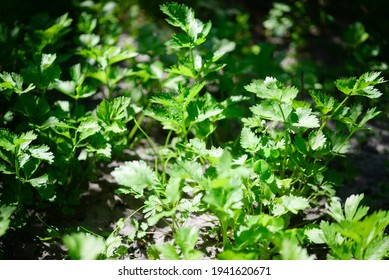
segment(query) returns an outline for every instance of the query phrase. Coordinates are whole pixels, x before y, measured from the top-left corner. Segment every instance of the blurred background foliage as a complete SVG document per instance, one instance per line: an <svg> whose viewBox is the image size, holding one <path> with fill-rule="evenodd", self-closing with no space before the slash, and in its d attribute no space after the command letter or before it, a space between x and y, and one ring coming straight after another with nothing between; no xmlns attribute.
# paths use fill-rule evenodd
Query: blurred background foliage
<svg viewBox="0 0 389 280"><path fill-rule="evenodd" d="M333 88L333 83L326 83L342 76L358 75L367 71L383 71L387 77L388 57L388 38L386 34L389 27L388 15L389 5L388 1L372 0L346 0L338 1L332 0L310 1L306 0L250 1L188 0L190 1L177 1L194 8L199 18L212 21L212 31L220 38L226 38L237 43L236 51L228 58L234 61L234 69L228 69L239 75L243 85L248 79L274 75L281 80L306 88ZM80 11L79 6L82 1L74 0L47 1L43 0L2 0L0 4L0 20L3 24L0 30L1 54L0 59L3 70L8 70L9 51L6 46L15 47L4 34L4 26L21 25L42 25L46 21L68 12L71 18L79 16ZM117 15L116 22L112 22L120 31L139 37L141 48L146 49L154 44L155 52L158 52L158 32L166 27L158 5L167 2L162 0L150 1L126 0L109 1L94 1L101 5L111 2L116 2ZM235 83L233 88L227 84L225 88L241 90L241 83ZM226 77L226 80L234 81L239 77Z"/></svg>

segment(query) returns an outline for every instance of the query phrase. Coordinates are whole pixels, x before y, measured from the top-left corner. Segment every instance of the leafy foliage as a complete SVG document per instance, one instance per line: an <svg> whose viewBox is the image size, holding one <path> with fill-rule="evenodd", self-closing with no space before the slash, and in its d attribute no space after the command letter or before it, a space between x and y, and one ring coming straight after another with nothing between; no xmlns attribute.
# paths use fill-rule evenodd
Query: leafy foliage
<svg viewBox="0 0 389 280"><path fill-rule="evenodd" d="M251 33L247 14L238 13L233 24L223 19L224 28L212 28L212 23L196 17L194 9L178 3L166 3L159 7L169 26L179 31L168 36L165 28L151 24L141 25L142 16L135 8L124 16L115 2L100 2L86 1L79 5L79 18L71 19L67 13L57 18L12 31L0 28L0 38L13 38L17 50L11 54L17 57L9 69L0 65L0 101L5 110L0 112L0 236L5 236L8 228L17 229L27 225L27 213L53 208L64 214L75 214L76 207L89 182L96 181L112 177L117 184L115 193L120 197L132 195L141 206L133 213L118 220L113 231L98 234L81 227L84 231L46 226L53 232L48 238L64 243L71 259L113 259L125 256L130 243L137 242L148 245L147 251L150 259L203 259L206 254L203 250L204 238L213 238L217 259L317 259L311 244L323 244L326 259L383 259L389 256L389 241L385 230L389 224L389 217L386 211L369 212L369 207L360 205L364 195L351 195L343 204L334 198L340 181L333 177L333 160L347 155L352 137L359 131L368 129L367 123L381 114L375 100L382 98L381 85L386 82L378 68L370 68L358 77L337 79L332 85L320 85L315 73L307 73L314 81L304 85L304 75L299 87L294 78L298 72L292 64L281 60L274 44L255 44L256 38ZM295 23L289 15L299 7L290 4L276 3L264 24L265 36L287 37ZM349 48L356 48L366 43L370 37L363 25L357 22L348 29L346 44ZM163 244L150 244L150 235L160 224L167 224L170 229ZM204 229L187 225L200 216L211 217L212 226L205 236ZM305 215L314 208L320 214L318 218L308 221ZM296 30L293 49L304 45L299 40L300 33ZM130 21L125 29L118 22L125 19ZM132 228L127 237L122 231L127 225ZM328 201L327 207L318 201Z"/></svg>

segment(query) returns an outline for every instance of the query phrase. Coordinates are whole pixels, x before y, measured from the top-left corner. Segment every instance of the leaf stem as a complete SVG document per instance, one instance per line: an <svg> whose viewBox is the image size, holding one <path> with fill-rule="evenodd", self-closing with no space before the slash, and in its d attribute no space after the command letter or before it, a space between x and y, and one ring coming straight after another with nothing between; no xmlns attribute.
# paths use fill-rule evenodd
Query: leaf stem
<svg viewBox="0 0 389 280"><path fill-rule="evenodd" d="M288 156L289 136L289 134L285 126L286 122L286 118L283 111L281 106L280 103L277 103L279 109L282 115L283 120L284 124L284 128L285 140L285 150L283 159L281 175L281 179L283 179L286 171L287 160Z"/></svg>
<svg viewBox="0 0 389 280"><path fill-rule="evenodd" d="M321 132L327 124L329 120L331 120L336 113L340 110L350 97L350 96L351 95L347 96L346 97L337 107L331 114L332 115L328 116L319 129L318 132Z"/></svg>

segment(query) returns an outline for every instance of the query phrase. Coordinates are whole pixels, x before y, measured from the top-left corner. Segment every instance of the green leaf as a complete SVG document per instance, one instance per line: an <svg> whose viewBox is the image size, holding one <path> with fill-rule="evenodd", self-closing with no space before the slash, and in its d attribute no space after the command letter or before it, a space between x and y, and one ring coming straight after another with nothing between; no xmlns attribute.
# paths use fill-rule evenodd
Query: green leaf
<svg viewBox="0 0 389 280"><path fill-rule="evenodd" d="M77 129L77 133L78 131L80 134L79 139L78 141L80 142L93 135L101 130L101 128L96 120L92 118L87 118L83 119Z"/></svg>
<svg viewBox="0 0 389 280"><path fill-rule="evenodd" d="M304 231L305 235L309 238L310 241L316 244L324 244L325 242L325 237L322 229L316 228L310 228L312 229L307 229Z"/></svg>
<svg viewBox="0 0 389 280"><path fill-rule="evenodd" d="M258 260L259 256L259 253L257 252L236 252L232 250L224 250L223 252L218 254L217 257L220 260Z"/></svg>
<svg viewBox="0 0 389 280"><path fill-rule="evenodd" d="M199 83L195 83L192 85L191 85L190 89L189 89L187 94L185 94L184 107L186 108L190 102L194 99L206 84L206 82L204 82L200 84Z"/></svg>
<svg viewBox="0 0 389 280"><path fill-rule="evenodd" d="M45 174L41 176L36 178L30 179L28 181L38 192L41 198L51 201L56 198L56 192L54 184L53 186L53 181L50 181L50 178L48 174Z"/></svg>
<svg viewBox="0 0 389 280"><path fill-rule="evenodd" d="M335 84L339 91L343 92L346 95L350 95L353 91L355 85L357 81L356 77L350 77L352 78L344 79L339 79L335 81Z"/></svg>
<svg viewBox="0 0 389 280"><path fill-rule="evenodd" d="M361 120L358 125L360 127L364 127L365 124L369 121L374 118L381 113L380 111L376 111L376 107L374 107L369 109L368 109Z"/></svg>
<svg viewBox="0 0 389 280"><path fill-rule="evenodd" d="M196 255L194 248L197 242L199 236L197 227L181 227L183 228L179 228L174 236L175 241L178 246L179 246L184 257L184 259L190 260L193 259L197 259L199 256L198 252Z"/></svg>
<svg viewBox="0 0 389 280"><path fill-rule="evenodd" d="M10 218L17 208L14 206L1 205L0 210L0 237L4 235L9 227L10 222Z"/></svg>
<svg viewBox="0 0 389 280"><path fill-rule="evenodd" d="M365 196L362 194L360 195L352 195L347 198L345 204L344 209L345 215L345 219L349 221L358 221L364 217L367 213L369 209L369 207L363 206L359 206L359 204Z"/></svg>
<svg viewBox="0 0 389 280"><path fill-rule="evenodd" d="M123 50L119 47L111 47L107 49L104 54L108 57L108 64L111 65L121 61L126 60L130 58L132 58L138 55L136 52L134 52L127 50Z"/></svg>
<svg viewBox="0 0 389 280"><path fill-rule="evenodd" d="M251 111L256 115L264 119L273 121L282 122L286 121L292 111L292 107L291 104L277 104L276 101L270 100L266 100L255 106L250 108Z"/></svg>
<svg viewBox="0 0 389 280"><path fill-rule="evenodd" d="M113 101L104 100L100 103L96 111L96 115L107 131L111 131L115 133L119 133L123 132L127 130L126 124L132 117L135 112L130 108L131 100L129 97L120 96L122 97L115 98Z"/></svg>
<svg viewBox="0 0 389 280"><path fill-rule="evenodd" d="M241 146L247 151L251 153L253 153L257 152L260 148L261 147L260 142L260 138L256 136L256 135L251 129L247 127L243 127L241 134L240 141Z"/></svg>
<svg viewBox="0 0 389 280"><path fill-rule="evenodd" d="M362 219L367 214L369 207L365 206L359 206L359 204L362 200L364 196L363 194L359 195L352 195L346 199L344 210L344 214L340 202L337 200L333 200L330 204L329 210L328 214L333 218L339 223L343 221L358 221Z"/></svg>
<svg viewBox="0 0 389 280"><path fill-rule="evenodd" d="M29 181L32 186L38 189L39 188L43 186L46 186L49 181L49 178L47 174L46 174L39 177L31 179Z"/></svg>
<svg viewBox="0 0 389 280"><path fill-rule="evenodd" d="M306 155L308 155L307 145L306 144L306 140L305 140L300 136L296 136L294 140L294 144L298 151L303 154Z"/></svg>
<svg viewBox="0 0 389 280"><path fill-rule="evenodd" d="M362 75L357 79L353 77L346 80L337 80L335 83L336 87L345 94L350 96L356 95L365 96L371 99L379 98L382 94L378 89L373 86L386 82L383 78L380 78L381 72L367 72Z"/></svg>
<svg viewBox="0 0 389 280"><path fill-rule="evenodd" d="M75 98L76 83L73 81L65 81L57 80L54 85L55 89L73 98Z"/></svg>
<svg viewBox="0 0 389 280"><path fill-rule="evenodd" d="M14 144L18 146L20 146L21 149L24 150L28 147L31 142L37 138L37 136L33 131L29 131L25 133L23 133L19 136L15 136L14 140Z"/></svg>
<svg viewBox="0 0 389 280"><path fill-rule="evenodd" d="M100 254L102 254L105 248L104 241L102 238L92 235L79 232L81 233L75 233L67 235L62 239L67 248L70 258L74 260L93 260L98 258Z"/></svg>
<svg viewBox="0 0 389 280"><path fill-rule="evenodd" d="M182 190L182 186L181 182L182 182L181 178L171 177L168 182L166 186L166 194L167 202L171 205L176 205L179 201L181 197Z"/></svg>
<svg viewBox="0 0 389 280"><path fill-rule="evenodd" d="M314 90L309 91L309 93L311 96L317 107L320 111L321 113L325 115L334 110L334 109L336 105L335 99L331 96Z"/></svg>
<svg viewBox="0 0 389 280"><path fill-rule="evenodd" d="M334 199L335 200L332 200L330 204L328 213L333 219L339 223L345 219L341 205L339 201Z"/></svg>
<svg viewBox="0 0 389 280"><path fill-rule="evenodd" d="M381 260L386 259L385 255L386 257L389 251L389 237L384 237L381 239L375 240L369 244L369 245L366 249L364 257L364 259L369 260Z"/></svg>
<svg viewBox="0 0 389 280"><path fill-rule="evenodd" d="M308 139L308 143L312 150L315 150L313 151L320 149L324 147L326 143L326 138L322 131L312 131L309 135Z"/></svg>
<svg viewBox="0 0 389 280"><path fill-rule="evenodd" d="M186 145L188 150L192 151L198 155L205 158L210 161L211 164L214 165L218 162L223 153L223 149L220 147L216 148L212 146L209 150L206 147L206 143L202 140L198 138L192 138L194 139L190 139L189 143Z"/></svg>
<svg viewBox="0 0 389 280"><path fill-rule="evenodd" d="M1 147L8 151L13 151L15 147L14 140L15 135L12 134L12 133L5 129L1 128L0 131L0 147Z"/></svg>
<svg viewBox="0 0 389 280"><path fill-rule="evenodd" d="M188 63L189 64L184 64L174 65L170 68L166 70L167 72L176 74L181 75L192 78L197 78L197 74L195 70L191 67L194 67Z"/></svg>
<svg viewBox="0 0 389 280"><path fill-rule="evenodd" d="M32 157L43 160L48 161L50 164L53 163L54 157L53 153L49 151L49 147L45 145L41 145L43 146L35 147L31 147L29 150Z"/></svg>
<svg viewBox="0 0 389 280"><path fill-rule="evenodd" d="M47 54L43 53L41 59L40 66L40 70L42 73L51 66L52 66L56 58L56 54Z"/></svg>
<svg viewBox="0 0 389 280"><path fill-rule="evenodd" d="M230 41L226 39L221 39L223 40L217 41L218 48L213 52L212 62L216 62L217 61L227 53L228 53L234 50L236 46L236 43L232 41Z"/></svg>
<svg viewBox="0 0 389 280"><path fill-rule="evenodd" d="M300 107L295 110L295 112L291 114L292 125L294 126L308 128L312 128L319 127L319 121L315 115L311 114L312 110L309 108L304 108Z"/></svg>
<svg viewBox="0 0 389 280"><path fill-rule="evenodd" d="M310 256L305 248L302 248L299 244L297 238L290 238L292 239L287 238L283 238L281 244L280 252L281 258L281 259L286 260L313 260L315 256Z"/></svg>
<svg viewBox="0 0 389 280"><path fill-rule="evenodd" d="M158 246L157 245L157 250L162 253L165 259L168 260L179 260L180 258L177 252L176 251L175 246L174 246L170 244L163 244Z"/></svg>
<svg viewBox="0 0 389 280"><path fill-rule="evenodd" d="M349 26L344 35L344 36L346 43L353 47L356 47L364 42L369 38L369 34L366 31L364 25L360 22L355 22Z"/></svg>
<svg viewBox="0 0 389 280"><path fill-rule="evenodd" d="M125 162L123 166L117 167L111 174L119 184L130 189L134 193L142 195L145 188L150 187L154 185L157 179L155 174L147 164L143 161L133 161L131 162Z"/></svg>
<svg viewBox="0 0 389 280"><path fill-rule="evenodd" d="M169 17L166 20L168 23L176 27L178 27L184 32L187 37L180 35L182 34L173 35L173 41L176 47L190 47L194 46L199 45L205 41L205 39L209 32L211 27L211 21L205 24L198 19L196 19L194 11L190 8L182 4L174 3L168 3L160 6L161 11Z"/></svg>
<svg viewBox="0 0 389 280"><path fill-rule="evenodd" d="M282 204L286 209L294 214L297 214L298 211L308 208L310 206L307 198L295 196L293 195L290 195L286 196L282 196L281 199L282 200Z"/></svg>
<svg viewBox="0 0 389 280"><path fill-rule="evenodd" d="M250 84L244 87L247 91L255 93L259 97L263 99L267 99L274 100L279 102L288 104L292 102L296 97L299 91L294 87L285 87L282 83L271 77L266 77L266 80L257 80Z"/></svg>
<svg viewBox="0 0 389 280"><path fill-rule="evenodd" d="M14 73L2 72L4 73L0 74L0 78L4 81L0 83L0 91L5 90L12 90L19 95L26 93L34 89L35 87L32 83L27 86L27 88L23 89L23 78L21 75Z"/></svg>
<svg viewBox="0 0 389 280"><path fill-rule="evenodd" d="M66 13L55 20L53 25L46 29L42 30L37 30L36 33L41 39L41 43L38 47L39 51L43 50L44 47L51 44L54 44L69 31L70 31L70 28L68 28L71 24L72 23L72 19L68 18L68 14Z"/></svg>
<svg viewBox="0 0 389 280"><path fill-rule="evenodd" d="M201 181L204 175L203 172L203 167L199 162L190 160L178 160L177 162L173 164L170 171L168 172L171 177L181 178L182 179L190 179L196 181Z"/></svg>

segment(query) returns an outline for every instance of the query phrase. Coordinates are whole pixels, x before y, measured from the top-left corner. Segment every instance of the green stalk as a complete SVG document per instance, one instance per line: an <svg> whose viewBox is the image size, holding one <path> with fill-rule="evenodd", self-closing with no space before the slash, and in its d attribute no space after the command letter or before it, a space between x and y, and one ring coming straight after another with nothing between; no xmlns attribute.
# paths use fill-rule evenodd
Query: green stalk
<svg viewBox="0 0 389 280"><path fill-rule="evenodd" d="M104 70L105 74L106 85L108 92L108 100L111 101L113 100L113 96L112 87L109 77L110 69L111 68L107 66Z"/></svg>
<svg viewBox="0 0 389 280"><path fill-rule="evenodd" d="M228 242L229 242L227 233L228 227L227 223L222 219L220 219L220 222L222 230L223 246L223 248L226 248L228 244Z"/></svg>
<svg viewBox="0 0 389 280"><path fill-rule="evenodd" d="M279 109L282 115L283 120L284 124L285 144L285 149L283 161L281 175L281 179L283 179L286 171L287 160L288 156L289 136L289 134L286 128L285 129L286 118L283 111L281 105L280 107L280 103L277 103Z"/></svg>
<svg viewBox="0 0 389 280"><path fill-rule="evenodd" d="M334 115L340 110L350 97L350 95L348 95L338 106L331 114L330 116L326 118L326 119L321 126L318 131L318 132L322 131L328 122L330 120L331 120Z"/></svg>
<svg viewBox="0 0 389 280"><path fill-rule="evenodd" d="M131 141L134 137L138 129L138 126L135 125L132 129L129 134L128 139L129 140ZM142 122L144 118L145 117L144 112L142 112L138 119L138 123L142 123Z"/></svg>

